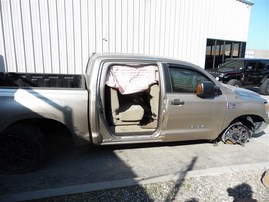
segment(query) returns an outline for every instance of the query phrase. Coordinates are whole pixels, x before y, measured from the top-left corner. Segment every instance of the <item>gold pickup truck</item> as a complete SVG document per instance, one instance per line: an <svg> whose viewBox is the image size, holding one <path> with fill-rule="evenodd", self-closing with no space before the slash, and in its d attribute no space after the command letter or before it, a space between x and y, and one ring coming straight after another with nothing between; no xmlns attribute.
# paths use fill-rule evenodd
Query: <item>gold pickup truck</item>
<svg viewBox="0 0 269 202"><path fill-rule="evenodd" d="M0 73L0 171L12 173L27 172L37 169L44 163L47 153L47 137L56 135L60 132L72 137L77 146L88 144L100 145L179 141L194 140L220 140L226 143L239 144L244 145L251 137L253 133L263 130L268 124L268 110L267 101L254 92L220 83L212 76L203 69L192 64L176 60L135 55L105 54L96 54L89 61L84 75L37 74L12 73Z"/></svg>

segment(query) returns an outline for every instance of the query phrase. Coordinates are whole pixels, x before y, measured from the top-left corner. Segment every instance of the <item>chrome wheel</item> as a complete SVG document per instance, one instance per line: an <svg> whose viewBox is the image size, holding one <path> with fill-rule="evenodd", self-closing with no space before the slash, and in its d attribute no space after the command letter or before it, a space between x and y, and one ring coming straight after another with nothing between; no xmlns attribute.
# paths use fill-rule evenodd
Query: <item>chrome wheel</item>
<svg viewBox="0 0 269 202"><path fill-rule="evenodd" d="M243 146L245 145L245 143L249 141L251 134L250 130L244 125L240 122L236 122L228 127L223 134L222 133L221 139L224 143L237 144L239 144Z"/></svg>

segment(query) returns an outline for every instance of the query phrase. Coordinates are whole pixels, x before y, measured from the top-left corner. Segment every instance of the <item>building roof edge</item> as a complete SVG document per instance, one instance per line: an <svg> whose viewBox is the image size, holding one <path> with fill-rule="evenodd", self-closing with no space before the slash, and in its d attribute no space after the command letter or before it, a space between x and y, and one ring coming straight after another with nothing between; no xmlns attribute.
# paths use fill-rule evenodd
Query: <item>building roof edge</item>
<svg viewBox="0 0 269 202"><path fill-rule="evenodd" d="M254 5L254 2L247 0L236 0L238 1L246 4L252 6Z"/></svg>

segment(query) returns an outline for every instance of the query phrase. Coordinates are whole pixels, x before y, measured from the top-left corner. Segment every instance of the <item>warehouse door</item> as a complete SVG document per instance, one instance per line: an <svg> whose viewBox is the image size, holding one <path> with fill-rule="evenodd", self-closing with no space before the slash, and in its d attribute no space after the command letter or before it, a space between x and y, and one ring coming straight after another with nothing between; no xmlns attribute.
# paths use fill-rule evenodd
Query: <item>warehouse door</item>
<svg viewBox="0 0 269 202"><path fill-rule="evenodd" d="M230 41L221 40L213 39L207 39L206 54L205 65L205 69L213 68L217 68L219 64L223 63L227 58L243 58L245 55L246 42Z"/></svg>

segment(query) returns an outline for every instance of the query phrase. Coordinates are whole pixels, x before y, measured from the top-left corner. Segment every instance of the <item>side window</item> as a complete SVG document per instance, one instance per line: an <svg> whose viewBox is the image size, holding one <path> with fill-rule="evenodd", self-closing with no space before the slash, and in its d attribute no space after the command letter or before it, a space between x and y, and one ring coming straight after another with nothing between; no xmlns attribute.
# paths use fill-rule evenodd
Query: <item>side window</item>
<svg viewBox="0 0 269 202"><path fill-rule="evenodd" d="M184 68L176 67L171 67L169 68L171 77L172 85L173 92L182 93L196 93L196 88L197 84L198 84L205 81L209 81L209 79L201 73L194 70Z"/></svg>
<svg viewBox="0 0 269 202"><path fill-rule="evenodd" d="M265 70L269 70L269 63L265 63Z"/></svg>
<svg viewBox="0 0 269 202"><path fill-rule="evenodd" d="M252 61L248 63L248 70L253 71L255 71L257 66L257 62L253 61L255 62Z"/></svg>
<svg viewBox="0 0 269 202"><path fill-rule="evenodd" d="M266 69L265 66L265 64L260 62L258 62L257 66L257 70L260 71L262 71Z"/></svg>
<svg viewBox="0 0 269 202"><path fill-rule="evenodd" d="M265 66L265 64L257 61L258 62L249 62L248 68L249 67L251 66L251 71L262 71L266 69Z"/></svg>

